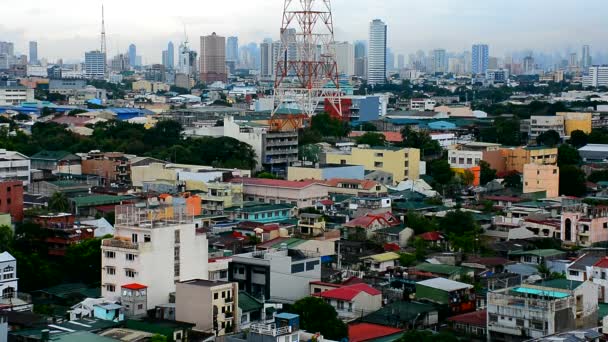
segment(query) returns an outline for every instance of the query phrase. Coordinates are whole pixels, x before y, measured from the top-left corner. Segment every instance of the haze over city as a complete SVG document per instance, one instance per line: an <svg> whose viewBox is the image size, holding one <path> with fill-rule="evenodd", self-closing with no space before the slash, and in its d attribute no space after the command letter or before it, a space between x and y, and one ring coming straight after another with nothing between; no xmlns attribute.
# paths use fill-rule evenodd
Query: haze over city
<svg viewBox="0 0 608 342"><path fill-rule="evenodd" d="M490 0L454 1L450 0L406 1L399 0L365 1L339 0L332 3L336 29L335 40L367 40L369 20L380 18L388 24L388 45L393 52L406 54L440 48L459 53L470 48L472 43L483 42L491 45L491 54L501 58L507 53L531 50L564 57L571 51L579 52L582 44L592 45L594 60L602 60L608 40L608 26L604 21L608 3L602 0L569 1L565 0L516 0L512 1ZM245 0L205 1L186 0L173 5L161 2L106 0L106 28L108 39L108 54L124 53L130 43L136 43L145 64L161 62L160 52L171 39L176 45L184 39L184 25L191 42L198 48L198 37L215 32L224 36L238 36L241 44L252 42L260 43L264 38L278 39L282 1L274 0L252 1ZM54 1L31 1L13 2L2 8L3 20L0 24L0 38L16 42L15 50L23 53L27 52L27 40L37 41L47 60L62 58L67 61L81 60L84 52L98 47L101 16L101 1L60 0Z"/></svg>

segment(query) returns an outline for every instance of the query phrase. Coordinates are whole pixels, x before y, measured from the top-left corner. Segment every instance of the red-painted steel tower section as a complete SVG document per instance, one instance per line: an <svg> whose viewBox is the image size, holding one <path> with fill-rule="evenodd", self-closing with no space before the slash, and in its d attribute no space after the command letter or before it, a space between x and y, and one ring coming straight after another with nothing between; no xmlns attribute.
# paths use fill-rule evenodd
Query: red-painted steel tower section
<svg viewBox="0 0 608 342"><path fill-rule="evenodd" d="M276 61L276 67L274 89L274 97L275 101L273 115L277 113L295 113L313 116L319 104L323 105L328 103L332 108L334 115L342 116L341 92L340 88L338 70L335 56L333 19L330 0L284 0L284 6L281 33L281 44Z"/></svg>

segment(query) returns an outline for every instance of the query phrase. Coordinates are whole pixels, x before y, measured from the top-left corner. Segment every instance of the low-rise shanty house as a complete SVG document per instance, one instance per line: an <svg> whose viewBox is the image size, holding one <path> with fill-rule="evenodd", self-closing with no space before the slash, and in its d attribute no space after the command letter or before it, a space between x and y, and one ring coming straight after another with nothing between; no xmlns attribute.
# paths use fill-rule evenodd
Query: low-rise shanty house
<svg viewBox="0 0 608 342"><path fill-rule="evenodd" d="M65 256L67 250L70 245L77 244L85 240L95 238L95 231L96 227L88 225L80 224L75 224L75 218L72 214L66 213L51 213L36 216L32 219L35 223L40 225L42 229L46 232L44 240L47 246L48 254L52 256Z"/></svg>
<svg viewBox="0 0 608 342"><path fill-rule="evenodd" d="M405 329L426 329L436 327L439 322L439 313L435 305L413 301L397 301L386 305L375 312L361 318L362 322L377 324Z"/></svg>
<svg viewBox="0 0 608 342"><path fill-rule="evenodd" d="M359 196L386 196L387 192L386 186L371 180L364 180L340 178L331 178L323 183L327 185L329 194L341 194Z"/></svg>
<svg viewBox="0 0 608 342"><path fill-rule="evenodd" d="M598 255L586 253L578 258L567 266L566 276L568 280L579 281L585 281L594 278L593 269L594 265L603 258Z"/></svg>
<svg viewBox="0 0 608 342"><path fill-rule="evenodd" d="M470 268L443 264L422 263L415 266L412 270L408 271L408 274L413 275L420 279L441 277L446 278L452 280L460 280L463 276L472 277L474 276L474 270Z"/></svg>
<svg viewBox="0 0 608 342"><path fill-rule="evenodd" d="M384 228L375 231L375 240L380 243L397 245L397 247L405 247L407 241L409 236L404 230L407 229L400 225L396 226Z"/></svg>
<svg viewBox="0 0 608 342"><path fill-rule="evenodd" d="M458 334L469 336L481 340L485 340L487 333L487 310L479 310L477 311L471 312L450 317L447 320L452 330Z"/></svg>
<svg viewBox="0 0 608 342"><path fill-rule="evenodd" d="M494 207L503 208L508 208L515 204L519 203L524 201L524 199L520 197L510 196L492 195L488 195L490 196L483 196L483 200L489 201L493 202L494 206Z"/></svg>
<svg viewBox="0 0 608 342"><path fill-rule="evenodd" d="M374 272L384 272L395 267L399 265L399 261L400 255L394 252L384 252L386 253L377 254L368 256L361 258L365 267Z"/></svg>
<svg viewBox="0 0 608 342"><path fill-rule="evenodd" d="M509 253L509 259L513 261L517 261L521 263L533 265L540 265L542 264L548 266L548 262L555 260L565 259L566 255L566 252L561 251L553 249L537 249L535 250L527 250L513 251Z"/></svg>
<svg viewBox="0 0 608 342"><path fill-rule="evenodd" d="M476 274L487 275L495 274L504 272L505 265L515 263L507 259L499 257L471 257L461 264L462 266L474 269Z"/></svg>
<svg viewBox="0 0 608 342"><path fill-rule="evenodd" d="M593 283L600 286L599 297L599 303L608 303L608 257L603 257L594 264L593 263L592 269Z"/></svg>
<svg viewBox="0 0 608 342"><path fill-rule="evenodd" d="M298 226L300 233L305 236L309 236L316 237L321 236L325 233L326 227L326 223L323 215L310 213L301 213L299 216Z"/></svg>
<svg viewBox="0 0 608 342"><path fill-rule="evenodd" d="M416 283L416 299L429 301L441 305L447 306L450 314L451 315L475 311L476 306L475 293L473 285L468 284L443 278L433 278Z"/></svg>
<svg viewBox="0 0 608 342"><path fill-rule="evenodd" d="M127 203L132 203L138 199L133 196L123 196L101 195L93 194L91 195L81 196L68 199L72 212L77 216L83 216L94 217L99 212L103 212L107 206L112 206L121 205Z"/></svg>
<svg viewBox="0 0 608 342"><path fill-rule="evenodd" d="M374 235L377 230L390 227L401 226L401 223L398 218L393 215L390 211L378 214L367 214L358 218L352 220L344 224L343 227L348 230L348 234L358 234L358 229L363 229L367 238L369 239L373 238Z"/></svg>
<svg viewBox="0 0 608 342"><path fill-rule="evenodd" d="M342 320L349 321L376 311L382 307L382 292L366 284L356 284L354 285L344 286L320 292L314 295L323 299L334 308Z"/></svg>
<svg viewBox="0 0 608 342"><path fill-rule="evenodd" d="M273 223L269 223L267 224L248 221L239 222L235 228L233 228L233 232L241 234L244 236L253 236L259 239L260 242L264 242L272 240L278 238L280 235L280 228L279 224Z"/></svg>
<svg viewBox="0 0 608 342"><path fill-rule="evenodd" d="M33 169L42 171L44 179L48 179L57 174L65 174L78 175L82 174L81 166L82 158L67 151L50 151L44 150L35 154L30 157L31 163L31 168Z"/></svg>

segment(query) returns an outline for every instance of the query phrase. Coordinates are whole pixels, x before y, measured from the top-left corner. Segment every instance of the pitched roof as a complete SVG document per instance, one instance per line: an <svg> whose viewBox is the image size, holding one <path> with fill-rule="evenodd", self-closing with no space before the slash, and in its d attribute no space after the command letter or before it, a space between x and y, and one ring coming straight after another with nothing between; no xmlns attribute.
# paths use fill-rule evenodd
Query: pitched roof
<svg viewBox="0 0 608 342"><path fill-rule="evenodd" d="M384 262L393 260L397 260L400 258L399 254L398 254L394 252L384 252L386 253L377 254L364 257L361 259L371 259L377 262Z"/></svg>
<svg viewBox="0 0 608 342"><path fill-rule="evenodd" d="M236 178L231 180L231 183L243 183L244 185L261 186L282 188L301 189L308 187L315 184L321 184L323 183L315 180L297 181L293 181L274 179L252 178Z"/></svg>
<svg viewBox="0 0 608 342"><path fill-rule="evenodd" d="M468 258L466 262L469 263L473 263L480 264L486 266L495 266L504 265L512 262L507 259L499 257L474 257L472 258Z"/></svg>
<svg viewBox="0 0 608 342"><path fill-rule="evenodd" d="M605 257L601 259L594 264L592 265L595 267L604 268L608 268L608 257Z"/></svg>
<svg viewBox="0 0 608 342"><path fill-rule="evenodd" d="M361 227L366 229L376 221L378 221L382 224L388 226L392 226L400 224L400 222L390 211L386 211L388 212L377 214L373 214L369 213L365 215L355 219L351 220L343 225L346 227L353 228Z"/></svg>
<svg viewBox="0 0 608 342"><path fill-rule="evenodd" d="M440 233L435 231L436 232L427 232L419 235L420 238L426 241L439 241L443 239L443 237Z"/></svg>
<svg viewBox="0 0 608 342"><path fill-rule="evenodd" d="M360 185L362 189L367 190L369 190L373 188L379 184L378 182L371 180L347 179L349 178L331 178L333 179L326 180L324 183L328 186L332 187L336 187L340 184L356 184Z"/></svg>
<svg viewBox="0 0 608 342"><path fill-rule="evenodd" d="M384 135L386 141L389 142L395 143L396 142L401 142L404 140L403 139L400 132L383 131L381 132L372 132L375 133L379 133ZM349 137L354 138L363 136L364 134L369 132L363 131L352 131L349 135Z"/></svg>
<svg viewBox="0 0 608 342"><path fill-rule="evenodd" d="M546 257L557 256L563 254L565 254L565 252L554 249L536 249L538 250L518 251L513 251L508 254L511 255L516 255L514 256L523 255L532 255L540 257Z"/></svg>
<svg viewBox="0 0 608 342"><path fill-rule="evenodd" d="M447 279L443 278L435 278L426 280L418 282L417 281L417 285L421 285L424 286L438 289L449 292L464 289L473 288L472 285Z"/></svg>
<svg viewBox="0 0 608 342"><path fill-rule="evenodd" d="M485 328L487 324L487 311L485 310L481 310L454 316L448 318L448 321L458 323L476 326L483 327Z"/></svg>
<svg viewBox="0 0 608 342"><path fill-rule="evenodd" d="M351 342L360 342L372 340L400 333L404 330L377 324L369 323L353 323L348 325L348 340Z"/></svg>
<svg viewBox="0 0 608 342"><path fill-rule="evenodd" d="M466 268L462 267L443 264L422 263L415 266L415 269L419 271L426 272L443 275L451 275L458 274L466 270Z"/></svg>
<svg viewBox="0 0 608 342"><path fill-rule="evenodd" d="M574 261L568 268L569 270L573 270L586 271L586 267L590 267L595 265L597 262L601 261L602 258L598 256L589 254L584 254Z"/></svg>
<svg viewBox="0 0 608 342"><path fill-rule="evenodd" d="M325 291L317 295L323 298L328 298L346 301L350 301L363 292L373 296L381 295L381 292L374 288L366 284L356 284L337 288Z"/></svg>
<svg viewBox="0 0 608 342"><path fill-rule="evenodd" d="M260 310L264 307L264 304L254 297L244 291L239 291L238 296L238 305L242 312L249 312L253 311Z"/></svg>
<svg viewBox="0 0 608 342"><path fill-rule="evenodd" d="M0 256L0 262L8 262L17 260L10 254L10 253L5 251L6 252L1 253Z"/></svg>
<svg viewBox="0 0 608 342"><path fill-rule="evenodd" d="M31 159L52 160L60 160L68 156L73 156L78 157L76 156L71 154L70 152L66 151L51 151L43 150L31 156Z"/></svg>

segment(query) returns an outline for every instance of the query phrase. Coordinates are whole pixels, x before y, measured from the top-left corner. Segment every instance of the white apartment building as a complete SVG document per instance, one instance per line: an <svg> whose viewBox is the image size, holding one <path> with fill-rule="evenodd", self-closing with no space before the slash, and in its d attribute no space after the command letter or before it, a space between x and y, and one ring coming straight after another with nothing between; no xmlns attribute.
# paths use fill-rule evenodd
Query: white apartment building
<svg viewBox="0 0 608 342"><path fill-rule="evenodd" d="M468 169L479 165L480 161L483 160L484 151L495 151L500 149L500 144L477 142L470 142L458 146L454 146L448 150L448 161L450 164L451 168L464 169Z"/></svg>
<svg viewBox="0 0 608 342"><path fill-rule="evenodd" d="M335 57L338 69L339 74L347 76L353 76L355 73L355 54L354 45L348 42L336 42L332 46L335 52Z"/></svg>
<svg viewBox="0 0 608 342"><path fill-rule="evenodd" d="M1 274L0 283L0 290L3 298L14 298L18 291L17 265L17 261L11 254L7 252L0 253L0 270Z"/></svg>
<svg viewBox="0 0 608 342"><path fill-rule="evenodd" d="M27 88L23 86L17 85L0 85L0 105L7 106L15 106L20 104L26 102L34 101L34 89Z"/></svg>
<svg viewBox="0 0 608 342"><path fill-rule="evenodd" d="M373 85L386 83L387 62L386 59L387 37L387 25L379 19L375 19L370 23L369 36L367 78L368 84Z"/></svg>
<svg viewBox="0 0 608 342"><path fill-rule="evenodd" d="M30 159L26 156L18 152L12 151L8 151L4 149L0 149L0 179L12 179L21 180L24 186L29 185L30 181L31 168Z"/></svg>
<svg viewBox="0 0 608 342"><path fill-rule="evenodd" d="M148 286L148 307L152 307L169 302L169 294L176 291L176 282L194 279L207 279L208 245L206 235L197 232L192 216L179 207L138 208L134 206L117 206L116 211L115 236L102 241L102 296L109 300L118 300L120 296L120 287L126 284L136 283Z"/></svg>
<svg viewBox="0 0 608 342"><path fill-rule="evenodd" d="M455 134L453 133L431 133L430 136L432 140L437 141L442 148L447 149L452 146L456 144L458 140Z"/></svg>
<svg viewBox="0 0 608 342"><path fill-rule="evenodd" d="M589 67L588 71L588 75L583 77L583 87L593 87L608 86L608 65L604 65L600 66L593 66Z"/></svg>
<svg viewBox="0 0 608 342"><path fill-rule="evenodd" d="M565 137L565 133L564 116L531 116L529 121L529 125L528 134L529 139L535 139L541 134L550 130L553 130L559 133L560 137Z"/></svg>
<svg viewBox="0 0 608 342"><path fill-rule="evenodd" d="M415 111L432 111L435 107L437 104L435 100L431 99L423 98L419 98L421 99L411 99L410 102L410 110Z"/></svg>

